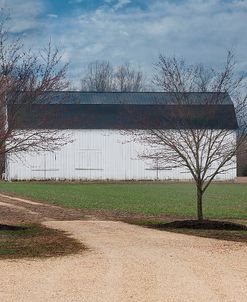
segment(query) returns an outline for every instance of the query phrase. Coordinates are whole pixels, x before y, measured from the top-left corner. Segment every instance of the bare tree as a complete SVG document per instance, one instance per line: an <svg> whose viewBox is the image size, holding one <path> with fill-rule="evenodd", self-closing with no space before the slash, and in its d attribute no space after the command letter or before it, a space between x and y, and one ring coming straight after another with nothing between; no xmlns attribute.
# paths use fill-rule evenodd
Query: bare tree
<svg viewBox="0 0 247 302"><path fill-rule="evenodd" d="M8 20L3 13L0 17L0 155L3 161L6 154L11 153L18 155L19 152L28 151L53 150L66 143L64 135L55 130L45 129L45 120L40 122L39 129L28 129L28 131L19 127L23 122L23 113L34 105L49 102L46 92L60 90L66 88L67 84L65 77L67 65L60 66L61 57L57 49L53 50L51 43L37 55L30 50L25 50L24 44L18 39L12 39L7 28Z"/></svg>
<svg viewBox="0 0 247 302"><path fill-rule="evenodd" d="M182 60L173 57L171 58L160 55L158 63L156 65L156 73L154 79L155 83L165 92L169 92L171 97L170 104L174 106L169 107L170 112L159 112L161 119L156 121L158 122L148 126L148 129L136 132L136 138L147 146L145 153L142 155L145 159L159 161L160 164L172 168L182 167L190 173L196 185L197 193L197 216L198 220L203 220L203 195L216 176L229 170L236 167L235 157L240 147L246 139L246 119L244 118L246 114L246 88L243 84L242 77L238 78L235 74L235 68L236 64L232 53L228 52L226 63L222 71L219 72L212 69L208 69L201 65L188 65ZM233 98L236 112L238 116L239 130L235 129L234 125L226 128L224 119L230 118L223 116L221 121L216 121L221 103L222 105L229 100L229 94ZM172 124L172 129L166 129L162 128L162 116L169 120L165 122ZM197 106L193 105L205 105L197 112ZM202 95L201 92L209 92ZM196 122L191 120L196 118ZM236 134L238 138L236 141Z"/></svg>
<svg viewBox="0 0 247 302"><path fill-rule="evenodd" d="M124 64L118 67L115 76L115 86L117 91L121 91L132 92L142 91L144 88L144 80L143 73L139 70L137 70L132 67L131 67L129 63Z"/></svg>
<svg viewBox="0 0 247 302"><path fill-rule="evenodd" d="M87 70L86 75L81 82L81 90L84 91L107 92L116 91L122 92L135 91L142 91L145 85L144 82L144 78L143 74L141 70L137 70L128 63L118 66L115 70L109 61L97 61L89 63Z"/></svg>
<svg viewBox="0 0 247 302"><path fill-rule="evenodd" d="M114 82L113 69L111 65L108 61L97 61L89 63L86 76L83 79L81 83L81 90L86 91L94 91L98 92L113 91L114 89Z"/></svg>

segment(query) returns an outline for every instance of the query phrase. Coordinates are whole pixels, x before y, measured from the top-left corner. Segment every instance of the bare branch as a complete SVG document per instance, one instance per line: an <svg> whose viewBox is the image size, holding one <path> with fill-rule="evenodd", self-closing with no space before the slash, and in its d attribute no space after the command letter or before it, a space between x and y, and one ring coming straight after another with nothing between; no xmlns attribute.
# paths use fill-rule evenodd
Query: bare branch
<svg viewBox="0 0 247 302"><path fill-rule="evenodd" d="M175 125L175 129L162 129L162 124L158 120L156 125L154 124L150 125L149 129L143 130L141 136L139 131L133 131L133 135L147 146L144 156L144 158L155 161L157 158L165 164L172 168L182 167L186 167L194 180L197 188L198 219L203 219L202 206L202 196L216 176L225 173L231 169L236 169L236 154L246 140L247 133L246 122L246 105L247 95L242 76L237 77L235 73L236 62L232 52L228 50L225 65L222 71L217 71L213 69L204 67L203 65L187 65L184 60L160 55L158 62L155 67L154 83L165 92L170 92L169 114L165 114L162 110L168 110L166 106L160 106L160 111L159 116L166 116L168 124ZM238 130L236 125L223 126L222 119L227 119L227 117L223 117L218 120L220 110L224 108L230 108L234 112L233 104L234 105L240 128ZM147 128L147 123L143 123L145 129ZM207 111L204 115L201 110ZM233 105L231 102L230 95L232 97ZM200 114L202 118L198 120ZM200 93L200 102L198 97Z"/></svg>
<svg viewBox="0 0 247 302"><path fill-rule="evenodd" d="M18 126L24 117L23 112L36 104L48 101L45 92L65 89L67 86L67 82L65 78L67 65L61 65L61 56L58 50L53 48L50 42L47 48L43 50L37 55L30 50L26 50L20 39L12 39L9 35L7 27L8 18L0 14L0 152L1 156L10 153L17 154L24 151L30 151L51 150L56 149L63 145L67 142L67 138L57 130L50 130L45 128L45 120L40 122L39 129L20 130Z"/></svg>

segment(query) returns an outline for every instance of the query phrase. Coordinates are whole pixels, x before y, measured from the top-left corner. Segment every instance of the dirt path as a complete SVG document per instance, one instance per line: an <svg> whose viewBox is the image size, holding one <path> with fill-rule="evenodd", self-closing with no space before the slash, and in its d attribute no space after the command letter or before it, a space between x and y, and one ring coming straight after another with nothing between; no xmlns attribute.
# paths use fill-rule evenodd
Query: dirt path
<svg viewBox="0 0 247 302"><path fill-rule="evenodd" d="M28 200L23 198L19 198L15 196L10 196L9 193L0 193L0 223L12 223L14 224L21 223L38 222L54 220L113 220L122 221L134 219L139 220L143 219L148 220L155 221L163 221L167 222L181 219L181 217L172 217L164 215L155 215L136 213L130 213L123 211L114 210L98 209L83 209L62 207L48 203L43 202L39 202L32 200ZM2 203L7 203L16 206L16 207L12 207L11 212L9 207L7 210L5 209ZM35 213L35 215L31 215L30 211ZM24 211L20 211L20 207L22 207Z"/></svg>
<svg viewBox="0 0 247 302"><path fill-rule="evenodd" d="M74 209L61 207L49 204L37 202L21 198L9 196L5 194L0 193L0 223L5 224L34 223L39 223L44 221L57 220L69 220L88 219L92 220L94 217L85 211L78 209Z"/></svg>
<svg viewBox="0 0 247 302"><path fill-rule="evenodd" d="M142 302L175 301L181 302L204 301L213 301L236 302L247 301L247 246L240 243L226 242L148 229L119 222L107 221L53 221L44 223L48 226L68 231L76 238L82 241L91 249L81 255L43 260L22 261L0 261L0 302L17 302L65 301L72 302L102 302L106 301L113 302L138 301Z"/></svg>

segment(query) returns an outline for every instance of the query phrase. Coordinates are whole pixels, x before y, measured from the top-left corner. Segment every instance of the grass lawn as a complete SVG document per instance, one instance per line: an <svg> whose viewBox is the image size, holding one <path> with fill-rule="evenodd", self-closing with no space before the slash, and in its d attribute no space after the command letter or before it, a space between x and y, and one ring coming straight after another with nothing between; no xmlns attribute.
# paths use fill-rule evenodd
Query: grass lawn
<svg viewBox="0 0 247 302"><path fill-rule="evenodd" d="M13 258L45 257L48 257L64 255L76 253L81 250L86 249L81 244L72 238L67 236L64 232L57 230L51 229L44 226L38 225L32 225L17 227L12 227L0 225L0 259Z"/></svg>
<svg viewBox="0 0 247 302"><path fill-rule="evenodd" d="M171 184L153 183L127 184L80 184L76 183L72 184L64 183L27 183L23 182L15 183L8 183L2 182L0 185L0 192L11 193L36 200L43 201L62 206L78 208L114 210L132 213L138 213L152 215L164 215L180 217L195 217L196 211L196 205L195 200L196 196L194 184L173 183ZM204 204L204 209L205 217L209 218L236 219L247 219L247 185L229 183L229 184L212 184L205 195Z"/></svg>

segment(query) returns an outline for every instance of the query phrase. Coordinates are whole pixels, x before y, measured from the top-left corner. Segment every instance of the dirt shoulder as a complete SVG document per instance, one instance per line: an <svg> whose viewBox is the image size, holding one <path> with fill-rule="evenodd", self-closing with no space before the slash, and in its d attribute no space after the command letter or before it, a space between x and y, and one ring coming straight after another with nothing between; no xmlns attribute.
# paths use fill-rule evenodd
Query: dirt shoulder
<svg viewBox="0 0 247 302"><path fill-rule="evenodd" d="M83 211L75 209L64 208L43 203L35 202L12 196L8 196L4 194L0 194L0 223L9 223L13 224L20 223L39 223L43 221L50 220L72 220L85 219L87 214Z"/></svg>
<svg viewBox="0 0 247 302"><path fill-rule="evenodd" d="M57 206L42 202L40 202L24 199L10 194L0 193L0 223L4 224L11 223L11 224L39 222L53 220L98 220L96 219L105 220L123 220L121 221L144 219L155 221L155 220L160 221L164 220L167 221L171 221L174 219L180 219L175 217L174 218L168 217L164 215L155 216L151 215L137 214L117 211L98 210L86 209L75 209Z"/></svg>

